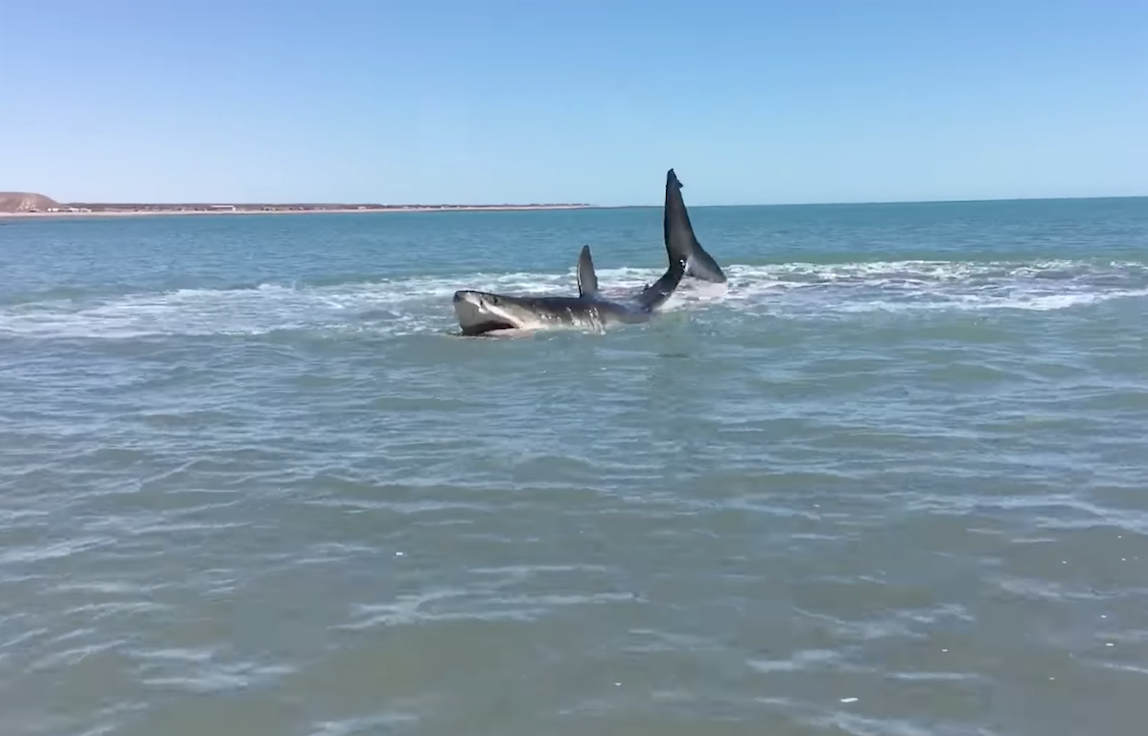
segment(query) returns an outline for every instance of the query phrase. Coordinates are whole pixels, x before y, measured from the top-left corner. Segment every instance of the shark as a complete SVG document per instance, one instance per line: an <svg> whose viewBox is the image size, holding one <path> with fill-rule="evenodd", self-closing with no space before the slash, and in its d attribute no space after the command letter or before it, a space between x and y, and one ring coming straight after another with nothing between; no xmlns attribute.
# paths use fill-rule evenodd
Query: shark
<svg viewBox="0 0 1148 736"><path fill-rule="evenodd" d="M616 325L629 325L647 322L663 309L684 278L691 258L697 259L700 248L695 238L679 191L681 186L671 168L666 179L666 213L664 221L664 236L668 262L666 270L659 279L630 299L608 299L600 291L590 246L583 245L577 264L578 296L519 296L467 289L455 291L453 305L462 335L469 336L500 334L510 331L529 331L555 329L577 329L601 331ZM706 269L705 260L699 259L702 269Z"/></svg>

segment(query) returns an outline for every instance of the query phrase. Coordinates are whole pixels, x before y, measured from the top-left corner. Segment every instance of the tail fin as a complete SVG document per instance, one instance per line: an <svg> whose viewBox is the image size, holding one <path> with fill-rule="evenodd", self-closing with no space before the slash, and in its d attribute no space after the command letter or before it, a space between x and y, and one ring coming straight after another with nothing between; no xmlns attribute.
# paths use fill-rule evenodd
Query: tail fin
<svg viewBox="0 0 1148 736"><path fill-rule="evenodd" d="M664 304L678 287L686 272L686 268L693 251L692 246L694 242L692 231L679 191L682 186L671 168L667 174L665 196L664 237L669 262L666 272L653 284L647 287L637 298L638 303L647 310L653 310Z"/></svg>
<svg viewBox="0 0 1148 736"><path fill-rule="evenodd" d="M580 296L586 298L592 298L598 295L598 283L591 255L590 246L584 245L580 254L577 271L579 292Z"/></svg>
<svg viewBox="0 0 1148 736"><path fill-rule="evenodd" d="M703 248L696 238L680 190L683 187L672 168L667 172L666 195L664 214L664 239L668 255L673 261L676 252L687 251L686 274L698 279L715 283L725 283L727 278L718 264ZM673 242L672 238L677 238L679 242Z"/></svg>

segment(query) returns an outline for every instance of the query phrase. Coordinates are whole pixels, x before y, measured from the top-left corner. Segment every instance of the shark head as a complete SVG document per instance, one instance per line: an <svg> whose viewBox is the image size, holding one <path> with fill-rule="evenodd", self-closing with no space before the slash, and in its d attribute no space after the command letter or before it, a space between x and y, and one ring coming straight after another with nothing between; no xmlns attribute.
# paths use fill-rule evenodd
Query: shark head
<svg viewBox="0 0 1148 736"><path fill-rule="evenodd" d="M453 306L463 334L470 336L501 330L531 329L539 327L545 321L544 316L539 313L539 307L527 299L473 290L460 290L455 292L453 299Z"/></svg>

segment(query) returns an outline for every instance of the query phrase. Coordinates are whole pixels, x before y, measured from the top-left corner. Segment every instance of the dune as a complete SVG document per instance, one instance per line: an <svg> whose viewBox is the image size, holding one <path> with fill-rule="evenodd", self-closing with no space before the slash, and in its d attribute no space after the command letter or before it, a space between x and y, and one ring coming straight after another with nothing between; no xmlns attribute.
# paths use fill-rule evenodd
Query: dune
<svg viewBox="0 0 1148 736"><path fill-rule="evenodd" d="M52 208L61 208L60 204L51 198L41 194L24 192L0 192L0 213L37 212L45 212Z"/></svg>

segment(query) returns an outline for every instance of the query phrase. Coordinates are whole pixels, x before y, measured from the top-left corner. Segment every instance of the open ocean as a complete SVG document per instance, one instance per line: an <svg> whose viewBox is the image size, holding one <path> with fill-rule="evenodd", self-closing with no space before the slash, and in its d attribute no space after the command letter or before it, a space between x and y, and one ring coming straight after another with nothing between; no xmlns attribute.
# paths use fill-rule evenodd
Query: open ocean
<svg viewBox="0 0 1148 736"><path fill-rule="evenodd" d="M578 248L589 243L606 293L633 292L665 269L660 208L548 212L205 216L0 221L0 733L4 736L376 736L695 736L1144 736L1148 705L1148 199L690 209L697 237L730 275L729 289L689 280L659 319L602 333L557 332L516 339L458 338L450 297L457 288L574 293Z"/></svg>

